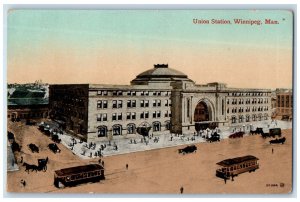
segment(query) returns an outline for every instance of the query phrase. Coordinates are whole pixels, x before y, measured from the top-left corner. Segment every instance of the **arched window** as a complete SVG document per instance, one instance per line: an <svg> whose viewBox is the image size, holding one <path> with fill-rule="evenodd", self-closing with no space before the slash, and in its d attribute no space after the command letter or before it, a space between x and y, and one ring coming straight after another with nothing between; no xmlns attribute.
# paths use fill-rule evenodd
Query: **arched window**
<svg viewBox="0 0 300 202"><path fill-rule="evenodd" d="M136 128L135 124L131 123L132 124L128 124L127 127L127 134L135 134L136 132Z"/></svg>
<svg viewBox="0 0 300 202"><path fill-rule="evenodd" d="M107 135L107 126L99 126L98 129L98 137L106 137Z"/></svg>
<svg viewBox="0 0 300 202"><path fill-rule="evenodd" d="M113 125L112 129L113 131L113 135L122 135L122 126L120 125Z"/></svg>
<svg viewBox="0 0 300 202"><path fill-rule="evenodd" d="M153 130L154 132L159 131L161 131L161 123L159 122L153 122Z"/></svg>

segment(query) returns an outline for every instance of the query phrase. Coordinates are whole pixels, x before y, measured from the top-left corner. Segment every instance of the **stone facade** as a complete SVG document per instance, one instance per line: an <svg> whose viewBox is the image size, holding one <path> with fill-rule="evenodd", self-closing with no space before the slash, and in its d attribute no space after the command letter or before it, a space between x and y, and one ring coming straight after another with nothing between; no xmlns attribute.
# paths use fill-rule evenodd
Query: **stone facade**
<svg viewBox="0 0 300 202"><path fill-rule="evenodd" d="M293 94L291 89L276 89L276 115L279 116L285 116L289 119L293 118L292 117L293 109Z"/></svg>
<svg viewBox="0 0 300 202"><path fill-rule="evenodd" d="M155 65L153 69L148 70L138 75L135 79L131 81L131 85L106 85L94 84L72 85L51 85L49 99L52 118L65 122L67 129L77 135L82 136L89 142L96 142L109 139L113 139L136 136L138 128L147 127L151 128L149 134L180 133L193 133L206 128L238 126L243 127L250 125L254 121L270 120L271 114L271 90L263 89L249 89L227 88L226 84L218 83L211 83L204 85L197 85L184 74L163 64L164 65Z"/></svg>

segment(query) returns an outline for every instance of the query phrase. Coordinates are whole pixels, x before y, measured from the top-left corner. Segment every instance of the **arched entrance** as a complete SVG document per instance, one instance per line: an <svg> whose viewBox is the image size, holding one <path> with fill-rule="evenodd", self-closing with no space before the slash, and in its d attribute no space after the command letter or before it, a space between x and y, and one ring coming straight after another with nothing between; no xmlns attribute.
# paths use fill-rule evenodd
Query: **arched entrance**
<svg viewBox="0 0 300 202"><path fill-rule="evenodd" d="M205 130L205 129L213 127L214 124L206 123L212 119L209 109L207 105L204 101L202 101L198 103L195 109L194 114L195 129L197 132L201 130Z"/></svg>

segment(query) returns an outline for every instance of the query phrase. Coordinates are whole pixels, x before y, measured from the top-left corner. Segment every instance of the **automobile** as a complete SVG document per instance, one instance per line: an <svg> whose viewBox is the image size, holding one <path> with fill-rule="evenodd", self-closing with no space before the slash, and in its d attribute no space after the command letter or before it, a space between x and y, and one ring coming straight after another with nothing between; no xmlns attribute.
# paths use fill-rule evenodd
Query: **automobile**
<svg viewBox="0 0 300 202"><path fill-rule="evenodd" d="M32 153L36 152L39 153L39 149L35 144L31 143L28 145L28 146Z"/></svg>
<svg viewBox="0 0 300 202"><path fill-rule="evenodd" d="M58 135L54 134L56 135L52 135L52 141L54 141L56 143L60 143L61 141L61 140Z"/></svg>
<svg viewBox="0 0 300 202"><path fill-rule="evenodd" d="M179 153L184 155L190 153L196 152L197 151L197 147L195 145L192 145L188 146L184 147L186 148L180 149L178 151Z"/></svg>
<svg viewBox="0 0 300 202"><path fill-rule="evenodd" d="M209 142L213 142L220 141L220 135L216 133L214 133L211 137L207 138L208 143Z"/></svg>
<svg viewBox="0 0 300 202"><path fill-rule="evenodd" d="M57 154L55 153L60 153L61 151L55 143L52 143L48 145L49 149L54 153Z"/></svg>

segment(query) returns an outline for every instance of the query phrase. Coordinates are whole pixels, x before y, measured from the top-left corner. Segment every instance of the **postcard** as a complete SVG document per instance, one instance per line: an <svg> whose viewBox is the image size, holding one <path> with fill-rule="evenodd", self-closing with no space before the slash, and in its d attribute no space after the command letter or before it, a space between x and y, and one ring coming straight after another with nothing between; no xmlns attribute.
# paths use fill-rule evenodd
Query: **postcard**
<svg viewBox="0 0 300 202"><path fill-rule="evenodd" d="M90 10L46 9L10 9L7 15L7 158L6 192L14 193L146 194L172 194L176 195L201 194L290 194L293 189L293 88L293 12L288 10Z"/></svg>

